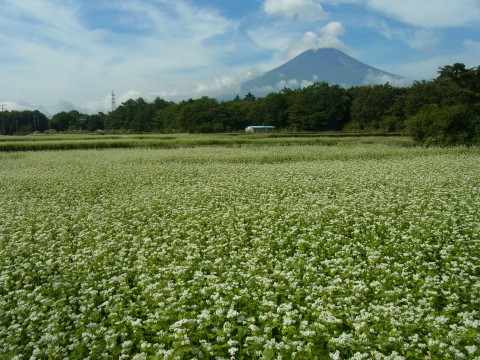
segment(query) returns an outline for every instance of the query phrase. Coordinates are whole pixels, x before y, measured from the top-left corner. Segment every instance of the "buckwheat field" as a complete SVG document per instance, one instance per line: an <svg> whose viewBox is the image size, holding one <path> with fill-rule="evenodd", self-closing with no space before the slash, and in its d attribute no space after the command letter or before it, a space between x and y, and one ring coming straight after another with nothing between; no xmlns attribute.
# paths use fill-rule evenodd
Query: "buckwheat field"
<svg viewBox="0 0 480 360"><path fill-rule="evenodd" d="M436 359L480 359L480 150L476 148L405 148L375 144L342 144L338 145L204 147L173 149L88 150L0 153L0 359Z"/></svg>

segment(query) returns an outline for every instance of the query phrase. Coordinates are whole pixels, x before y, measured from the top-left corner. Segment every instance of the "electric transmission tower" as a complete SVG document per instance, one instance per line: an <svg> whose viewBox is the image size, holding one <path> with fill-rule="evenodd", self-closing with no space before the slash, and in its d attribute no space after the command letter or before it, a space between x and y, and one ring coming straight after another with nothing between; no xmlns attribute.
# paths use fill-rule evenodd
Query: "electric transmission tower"
<svg viewBox="0 0 480 360"><path fill-rule="evenodd" d="M111 103L112 111L116 110L115 109L115 97L114 90L112 90L111 99Z"/></svg>

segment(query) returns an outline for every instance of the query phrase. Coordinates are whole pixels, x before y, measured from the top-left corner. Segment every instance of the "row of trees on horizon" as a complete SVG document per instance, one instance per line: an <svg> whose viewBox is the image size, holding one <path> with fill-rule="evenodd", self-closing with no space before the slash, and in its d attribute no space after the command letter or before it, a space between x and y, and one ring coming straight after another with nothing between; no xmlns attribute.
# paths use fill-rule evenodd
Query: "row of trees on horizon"
<svg viewBox="0 0 480 360"><path fill-rule="evenodd" d="M394 87L389 84L352 87L348 89L322 82L300 89L284 89L278 93L272 93L262 98L257 98L250 93L241 99L238 95L234 100L220 102L213 98L207 97L182 101L177 103L158 98L149 103L142 98L128 100L108 114L100 113L92 115L82 114L75 110L55 114L49 121L44 114L37 111L7 111L2 113L2 135L36 131L97 131L141 133L148 132L169 133L176 132L205 133L239 131L250 125L271 125L280 130L297 131L318 131L400 132L408 134L419 142L445 145L456 144L480 144L480 67L467 69L463 63L440 67L436 80L416 82L410 87Z"/></svg>

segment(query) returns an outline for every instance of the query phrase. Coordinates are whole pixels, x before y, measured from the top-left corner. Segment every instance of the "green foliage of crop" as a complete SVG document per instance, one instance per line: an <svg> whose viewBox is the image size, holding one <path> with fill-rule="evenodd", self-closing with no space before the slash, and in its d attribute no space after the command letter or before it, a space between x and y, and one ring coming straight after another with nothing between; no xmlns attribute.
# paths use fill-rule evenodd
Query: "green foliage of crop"
<svg viewBox="0 0 480 360"><path fill-rule="evenodd" d="M158 134L134 135L105 135L71 134L37 135L0 137L0 152L38 151L43 150L69 150L92 149L121 148L171 148L205 146L235 146L251 144L264 145L272 145L276 144L289 145L301 144L306 145L315 145L319 144L332 145L339 143L356 143L363 142L382 143L403 146L411 146L415 143L407 137L397 136L393 137L375 136L366 136L358 137L351 134L313 133L249 134L239 133L231 134L187 134L165 135Z"/></svg>
<svg viewBox="0 0 480 360"><path fill-rule="evenodd" d="M0 153L1 192L0 205L0 359L421 359L471 359L480 356L480 257L479 226L480 152L479 148L420 148L346 142L333 146L273 145L211 146L169 149L118 149Z"/></svg>

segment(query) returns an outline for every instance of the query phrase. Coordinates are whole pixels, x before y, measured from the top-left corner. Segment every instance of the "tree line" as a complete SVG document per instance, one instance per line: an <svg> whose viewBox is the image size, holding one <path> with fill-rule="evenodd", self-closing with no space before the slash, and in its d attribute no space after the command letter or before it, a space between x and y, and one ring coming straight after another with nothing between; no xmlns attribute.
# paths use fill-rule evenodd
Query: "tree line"
<svg viewBox="0 0 480 360"><path fill-rule="evenodd" d="M480 67L467 69L464 64L457 63L439 68L438 77L430 81L417 81L412 86L399 88L389 84L352 87L348 89L322 82L300 89L287 89L258 98L249 93L244 97L221 102L206 96L196 99L185 100L177 103L158 98L149 103L142 98L128 100L108 114L101 113L88 115L74 111L57 113L48 122L48 129L59 131L83 130L88 131L101 130L123 132L157 132L161 133L182 132L198 133L239 131L250 125L271 125L280 130L297 131L308 131L399 132L407 134L422 143L443 145L462 144L480 144ZM7 112L6 128L11 130L2 133L13 133L12 112ZM41 131L47 130L43 117Z"/></svg>
<svg viewBox="0 0 480 360"><path fill-rule="evenodd" d="M46 115L37 110L32 111L30 110L19 111L13 110L15 111L2 111L0 114L0 134L3 135L28 134L28 133L43 132L49 130L49 120Z"/></svg>

